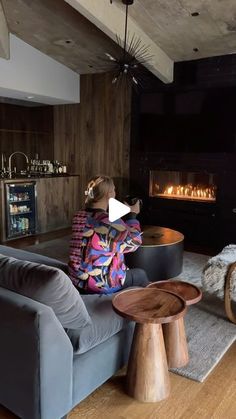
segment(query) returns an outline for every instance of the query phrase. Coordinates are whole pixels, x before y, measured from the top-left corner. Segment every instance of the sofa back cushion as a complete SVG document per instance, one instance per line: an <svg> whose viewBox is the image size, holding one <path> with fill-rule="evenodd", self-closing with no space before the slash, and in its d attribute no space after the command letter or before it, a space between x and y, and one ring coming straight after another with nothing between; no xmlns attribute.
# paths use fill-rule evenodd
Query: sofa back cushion
<svg viewBox="0 0 236 419"><path fill-rule="evenodd" d="M91 323L91 319L88 313L85 305L79 293L72 283L68 276L58 268L51 267L41 264L20 260L0 254L0 286L33 299L51 307L54 311L59 320L64 328L68 328L75 329L83 327Z"/></svg>
<svg viewBox="0 0 236 419"><path fill-rule="evenodd" d="M38 263L38 264L42 264L55 267L60 269L67 274L68 272L68 264L65 263L53 258L50 258L41 254L34 253L30 251L27 251L20 249L13 248L8 246L0 245L0 254L10 257L12 257L20 260Z"/></svg>

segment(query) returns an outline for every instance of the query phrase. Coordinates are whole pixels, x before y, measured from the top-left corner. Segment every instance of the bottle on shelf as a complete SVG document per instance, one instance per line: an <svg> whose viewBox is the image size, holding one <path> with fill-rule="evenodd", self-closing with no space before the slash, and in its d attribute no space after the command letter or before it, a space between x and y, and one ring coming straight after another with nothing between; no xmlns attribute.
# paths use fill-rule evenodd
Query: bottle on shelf
<svg viewBox="0 0 236 419"><path fill-rule="evenodd" d="M29 219L27 218L25 218L25 228L27 232L29 229Z"/></svg>
<svg viewBox="0 0 236 419"><path fill-rule="evenodd" d="M52 173L54 172L54 168L53 163L52 161L49 161L48 165L48 169L49 173L53 174Z"/></svg>
<svg viewBox="0 0 236 419"><path fill-rule="evenodd" d="M14 231L15 231L17 227L16 219L15 215L12 219L13 232Z"/></svg>
<svg viewBox="0 0 236 419"><path fill-rule="evenodd" d="M56 174L58 173L57 162L58 161L54 161L52 162L53 166L53 173Z"/></svg>
<svg viewBox="0 0 236 419"><path fill-rule="evenodd" d="M58 172L59 174L63 173L63 167L60 162L58 165Z"/></svg>

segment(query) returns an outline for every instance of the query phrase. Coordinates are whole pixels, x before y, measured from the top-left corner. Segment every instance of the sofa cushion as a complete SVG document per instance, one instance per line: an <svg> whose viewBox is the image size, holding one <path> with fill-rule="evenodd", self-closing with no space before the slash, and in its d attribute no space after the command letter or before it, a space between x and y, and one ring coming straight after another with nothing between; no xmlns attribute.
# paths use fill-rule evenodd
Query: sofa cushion
<svg viewBox="0 0 236 419"><path fill-rule="evenodd" d="M0 254L0 286L33 299L51 307L61 323L63 327L75 329L83 327L90 323L91 320L83 301L79 293L73 285L68 276L58 268L50 267L42 264L38 264L33 262L23 261Z"/></svg>
<svg viewBox="0 0 236 419"><path fill-rule="evenodd" d="M40 254L32 253L32 252L14 248L2 245L0 245L0 254L5 255L9 257L13 257L20 260L28 261L46 265L55 267L60 269L66 273L68 273L68 265L56 259L51 258L44 256Z"/></svg>
<svg viewBox="0 0 236 419"><path fill-rule="evenodd" d="M99 295L96 294L92 295L81 295L92 321L92 324L87 326L81 330L67 330L67 333L72 343L75 354L81 354L105 341L120 331L125 325L126 327L128 321L115 313L112 307L112 295L104 295L106 294Z"/></svg>

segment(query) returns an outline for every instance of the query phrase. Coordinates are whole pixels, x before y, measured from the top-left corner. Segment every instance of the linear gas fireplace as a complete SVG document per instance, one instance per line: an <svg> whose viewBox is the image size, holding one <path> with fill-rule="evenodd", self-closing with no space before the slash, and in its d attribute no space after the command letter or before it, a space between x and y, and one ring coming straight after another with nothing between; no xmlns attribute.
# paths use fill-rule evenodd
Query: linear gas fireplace
<svg viewBox="0 0 236 419"><path fill-rule="evenodd" d="M157 170L150 170L149 192L149 196L159 198L202 202L211 203L216 201L217 186L217 175L213 173L202 172L173 171Z"/></svg>

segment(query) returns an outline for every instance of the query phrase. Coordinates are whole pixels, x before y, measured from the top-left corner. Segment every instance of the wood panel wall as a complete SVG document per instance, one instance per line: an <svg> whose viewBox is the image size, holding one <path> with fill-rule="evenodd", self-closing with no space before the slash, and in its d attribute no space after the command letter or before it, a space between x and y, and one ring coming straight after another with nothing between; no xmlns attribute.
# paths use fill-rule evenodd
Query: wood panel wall
<svg viewBox="0 0 236 419"><path fill-rule="evenodd" d="M130 134L131 100L131 88L126 85L116 86L112 84L112 76L109 74L81 75L81 104L37 107L33 108L4 104L0 104L0 153L5 153L7 160L11 153L17 150L26 153L30 158L34 158L37 152L40 159L58 160L67 164L68 173L80 175L79 189L80 205L82 205L84 197L84 192L88 179L95 174L101 173L113 176L116 186L118 199L123 197L128 192L129 184ZM14 161L23 168L25 164L24 159L20 157Z"/></svg>
<svg viewBox="0 0 236 419"><path fill-rule="evenodd" d="M84 199L84 192L86 185L88 179L95 174L100 173L109 175L114 178L118 194L117 195L118 199L128 192L129 166L130 134L131 98L131 91L130 87L126 85L116 86L111 83L113 77L109 74L97 74L95 75L85 75L81 76L81 99L80 104L72 105L60 105L54 107L54 158L60 161L65 161L68 165L68 169L70 173L75 173L80 175L80 196Z"/></svg>
<svg viewBox="0 0 236 419"><path fill-rule="evenodd" d="M4 153L7 159L12 152L17 151L22 151L30 158L35 158L35 154L37 153L40 159L53 159L53 107L47 106L33 107L19 106L7 104L0 104L0 154ZM20 156L15 159L15 161L22 169L25 165L24 159Z"/></svg>
<svg viewBox="0 0 236 419"><path fill-rule="evenodd" d="M36 185L37 191L38 232L43 233L71 226L70 225L74 214L79 208L79 198L78 193L79 177L75 176L68 176L66 177L54 177L37 179Z"/></svg>

